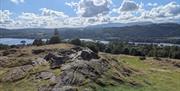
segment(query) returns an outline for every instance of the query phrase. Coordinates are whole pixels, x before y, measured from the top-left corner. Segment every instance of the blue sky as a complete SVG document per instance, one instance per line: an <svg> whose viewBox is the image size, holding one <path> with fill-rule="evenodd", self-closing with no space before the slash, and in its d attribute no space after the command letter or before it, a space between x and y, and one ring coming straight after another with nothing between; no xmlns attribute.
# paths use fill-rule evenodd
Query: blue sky
<svg viewBox="0 0 180 91"><path fill-rule="evenodd" d="M107 2L107 6L105 3L100 3L100 6L95 7L89 5L93 5L93 4L86 2L87 0L0 0L1 19L0 26L1 27L12 27L13 25L12 23L8 25L7 23L14 22L18 20L22 20L22 21L16 22L18 24L23 21L22 18L20 19L18 18L22 16L24 17L22 13L26 13L33 15L35 17L30 19L35 19L33 20L29 20L29 22L37 23L34 20L37 19L41 19L45 17L42 15L43 11L47 14L48 12L49 14L48 18L53 18L54 18L54 14L53 17L51 15L55 13L57 13L56 16L58 15L60 16L57 17L66 15L69 19L73 19L77 20L78 23L82 25L82 19L87 21L91 21L93 24L100 23L99 18L100 17L104 19L105 17L107 20L107 17L111 19L111 23L113 21L117 21L123 17L130 16L126 18L132 17L130 18L132 19L128 21L132 21L135 16L137 19L137 15L142 17L141 15L147 15L143 17L153 17L147 19L151 20L156 16L158 22L161 18L165 17L166 19L170 19L176 22L179 20L180 10L180 0L89 0L89 1L93 2L96 1L102 1ZM160 10L167 9L167 11L162 11L162 14L157 15L158 9ZM37 27L43 27L42 21L40 26ZM81 23L79 23L77 18L79 18ZM26 27L31 27L31 25L26 25ZM61 19L59 20L63 21L61 20L65 21L67 20ZM170 13L165 14L165 12L169 12ZM76 2L76 5L72 4ZM26 14L24 15L28 16L28 18L30 17ZM72 25L70 24L64 24L66 25ZM99 21L97 22L92 22L93 21ZM42 10L44 7L46 9ZM166 7L170 7L171 8L166 8ZM132 9L132 8L136 8L137 9ZM164 17L159 17L159 16L163 16ZM49 22L47 21L43 21L44 22ZM123 2L125 2L124 4L123 6ZM62 13L64 15L60 15ZM54 22L51 24L55 24ZM116 17L112 16L115 15ZM122 10L125 9L124 11ZM146 12L148 13L143 13ZM113 19L116 18L118 19ZM97 20L92 20L95 19ZM9 22L4 22L7 21Z"/></svg>
<svg viewBox="0 0 180 91"><path fill-rule="evenodd" d="M76 14L71 7L70 7L66 5L65 6L65 2L77 2L80 0L25 0L24 3L14 4L16 3L14 3L10 0L0 0L1 6L1 10L9 10L17 14L21 14L23 12L29 12L40 13L39 10L41 8L47 8L55 10L64 12L66 14L71 16L75 16ZM157 3L159 5L164 5L173 1L177 1L175 2L180 3L180 0L133 0L137 2L137 3L141 3L141 2L145 4L146 5L149 3ZM123 0L112 0L113 2L117 7L120 6ZM149 8L146 6L145 6L145 8Z"/></svg>

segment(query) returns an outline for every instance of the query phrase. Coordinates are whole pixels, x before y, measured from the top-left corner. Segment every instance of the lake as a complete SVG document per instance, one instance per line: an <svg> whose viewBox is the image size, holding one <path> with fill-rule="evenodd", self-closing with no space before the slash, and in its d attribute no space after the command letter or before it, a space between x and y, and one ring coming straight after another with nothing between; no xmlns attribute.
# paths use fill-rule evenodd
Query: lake
<svg viewBox="0 0 180 91"><path fill-rule="evenodd" d="M18 45L22 44L21 41L26 41L25 45L26 44L32 44L34 40L35 39L31 39L19 38L0 38L0 44L13 45ZM154 44L152 45L165 46L176 46L180 47L180 45L176 44L166 43L155 43L141 42L129 42L129 44L142 45L150 45ZM79 39L82 41L96 42L100 42L106 44L110 43L109 42L109 41L96 40L88 39ZM46 41L46 39L43 39L43 41ZM66 40L68 40L67 38Z"/></svg>
<svg viewBox="0 0 180 91"><path fill-rule="evenodd" d="M22 44L21 41L26 41L25 45L26 44L32 44L34 40L35 39L31 39L17 38L0 38L0 44L13 45L17 45Z"/></svg>
<svg viewBox="0 0 180 91"><path fill-rule="evenodd" d="M19 38L0 38L0 44L13 45L18 45L22 44L21 41L26 41L25 45L26 44L32 44L34 40L35 39L31 39ZM98 42L98 41L102 43L107 44L110 42L108 41L95 40L89 39L79 39L82 41L94 42ZM46 41L46 39L43 39L43 41ZM64 39L67 40L69 39Z"/></svg>

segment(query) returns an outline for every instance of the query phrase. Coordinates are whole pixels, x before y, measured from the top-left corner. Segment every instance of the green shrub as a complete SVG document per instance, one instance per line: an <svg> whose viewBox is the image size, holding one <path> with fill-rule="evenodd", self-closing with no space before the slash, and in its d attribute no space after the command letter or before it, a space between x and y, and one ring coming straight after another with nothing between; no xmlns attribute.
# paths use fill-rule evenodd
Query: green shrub
<svg viewBox="0 0 180 91"><path fill-rule="evenodd" d="M81 44L81 40L78 38L74 39L73 39L69 42L72 44L80 46Z"/></svg>

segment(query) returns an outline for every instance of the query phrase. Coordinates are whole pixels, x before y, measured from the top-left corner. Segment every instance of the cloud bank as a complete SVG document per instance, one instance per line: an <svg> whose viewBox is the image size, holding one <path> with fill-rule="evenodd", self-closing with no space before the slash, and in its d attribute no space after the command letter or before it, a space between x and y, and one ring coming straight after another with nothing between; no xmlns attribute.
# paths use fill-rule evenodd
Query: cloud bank
<svg viewBox="0 0 180 91"><path fill-rule="evenodd" d="M107 14L110 10L109 6L111 2L110 0L80 0L80 1L76 3L73 2L69 3L65 3L68 5L72 7L72 9L73 7L77 15L78 14L79 16L86 17L91 17L96 16L100 14L105 15L103 14Z"/></svg>
<svg viewBox="0 0 180 91"><path fill-rule="evenodd" d="M8 10L0 10L0 27L7 28L50 28L71 27L84 27L84 26L100 24L107 23L121 23L142 22L153 22L157 23L170 22L180 23L180 4L179 4L175 2L171 2L165 5L159 5L155 3L148 4L146 5L152 8L150 9L145 9L143 3L137 3L132 0L124 0L120 6L114 7L113 6L113 2L110 0L81 0L78 2L69 2L65 4L69 6L75 11L77 15L72 17L71 17L67 15L63 12L50 9L46 8L43 8L39 9L39 13L22 12L18 17L14 18L12 16L14 13ZM115 16L112 15L115 14Z"/></svg>

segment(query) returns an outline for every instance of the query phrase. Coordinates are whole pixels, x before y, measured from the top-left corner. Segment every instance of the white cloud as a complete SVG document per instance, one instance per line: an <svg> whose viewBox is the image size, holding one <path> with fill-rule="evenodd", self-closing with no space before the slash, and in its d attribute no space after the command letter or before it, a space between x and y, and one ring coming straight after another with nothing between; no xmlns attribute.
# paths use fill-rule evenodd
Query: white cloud
<svg viewBox="0 0 180 91"><path fill-rule="evenodd" d="M36 14L32 13L24 13L24 12L17 18L25 20L32 20L37 18L38 16Z"/></svg>
<svg viewBox="0 0 180 91"><path fill-rule="evenodd" d="M22 12L22 14L18 16L15 20L12 20L10 16L11 14L8 10L4 11L0 11L0 14L2 18L0 18L1 19L0 22L0 27L17 28L30 28L45 27L43 28L49 27L47 28L53 27L51 28L56 27L62 27L64 23L65 18L69 17L62 12L57 11L49 9L43 8L41 10L40 8L41 14L29 13ZM9 21L8 22L8 23L5 22Z"/></svg>
<svg viewBox="0 0 180 91"><path fill-rule="evenodd" d="M170 3L163 6L163 5L156 7L153 8L149 11L147 11L143 13L143 17L150 18L157 18L157 17L161 18L165 17L164 18L168 17L172 17L176 16L180 14L180 4L178 4L175 2L170 2Z"/></svg>
<svg viewBox="0 0 180 91"><path fill-rule="evenodd" d="M45 8L42 8L41 10L40 8L41 14L39 15L32 13L22 13L18 18L19 22L22 24L24 25L22 26L31 27L50 27L48 28L53 27L59 27L63 26L64 20L64 19L68 17L67 15L66 15L62 12L57 11Z"/></svg>
<svg viewBox="0 0 180 91"><path fill-rule="evenodd" d="M131 0L124 0L120 7L120 11L134 11L139 9L139 7L137 3Z"/></svg>
<svg viewBox="0 0 180 91"><path fill-rule="evenodd" d="M12 13L8 10L0 10L0 24L6 24L12 21L12 19L10 17Z"/></svg>
<svg viewBox="0 0 180 91"><path fill-rule="evenodd" d="M40 11L41 11L43 16L47 16L58 17L64 17L62 18L67 17L69 17L62 12L57 11L45 8L41 8Z"/></svg>
<svg viewBox="0 0 180 91"><path fill-rule="evenodd" d="M17 4L24 3L24 0L11 0L11 2Z"/></svg>
<svg viewBox="0 0 180 91"><path fill-rule="evenodd" d="M11 17L12 13L10 11L6 10L0 10L0 27L13 28L49 28L70 27L80 27L84 26L100 24L107 23L120 23L141 22L153 22L157 23L168 22L176 22L180 23L180 4L179 4L175 2L171 2L165 5L155 6L157 7L150 7L153 9L147 10L144 8L144 4L142 3L139 4L131 0L125 0L118 9L113 9L108 5L112 5L110 0L104 0L100 1L96 0L80 0L80 2L76 3L65 3L68 5L74 8L76 12L79 16L70 17L62 12L45 8L40 9L40 14L24 12L20 15L18 17L14 18ZM112 16L111 12L116 13L116 15ZM131 7L136 7L134 8Z"/></svg>
<svg viewBox="0 0 180 91"><path fill-rule="evenodd" d="M154 7L159 5L156 3L148 3L147 5L151 7Z"/></svg>
<svg viewBox="0 0 180 91"><path fill-rule="evenodd" d="M72 7L73 7L76 12L76 14L81 16L84 17L91 17L96 16L100 14L104 15L108 13L109 13L110 10L109 5L112 3L111 0L81 0L77 3L72 2L70 3L66 3L66 5L68 5Z"/></svg>

